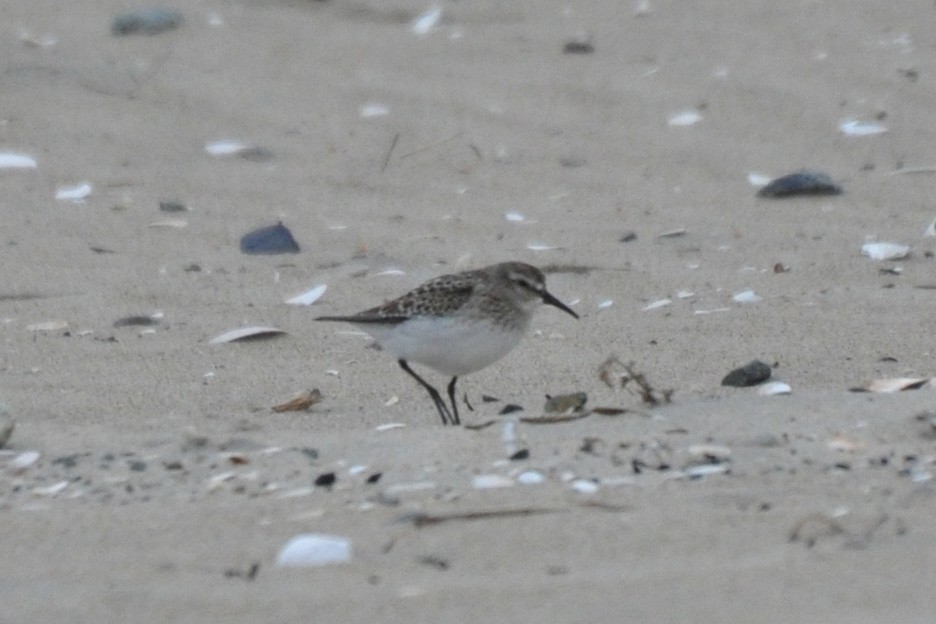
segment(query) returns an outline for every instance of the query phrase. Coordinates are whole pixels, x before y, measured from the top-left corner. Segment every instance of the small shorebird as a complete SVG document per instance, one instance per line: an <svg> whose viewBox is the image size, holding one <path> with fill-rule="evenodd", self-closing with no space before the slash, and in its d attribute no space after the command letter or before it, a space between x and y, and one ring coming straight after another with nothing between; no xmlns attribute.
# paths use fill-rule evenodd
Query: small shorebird
<svg viewBox="0 0 936 624"><path fill-rule="evenodd" d="M351 316L321 316L315 320L348 322L373 336L380 346L396 357L400 366L429 392L444 424L460 424L455 395L455 385L459 377L482 369L502 358L518 344L528 327L533 313L540 303L552 305L578 319L576 313L546 290L545 277L539 269L525 263L507 262L475 270L433 278L397 299ZM447 390L451 405L451 411L438 391L410 368L408 361L417 362L451 377Z"/></svg>

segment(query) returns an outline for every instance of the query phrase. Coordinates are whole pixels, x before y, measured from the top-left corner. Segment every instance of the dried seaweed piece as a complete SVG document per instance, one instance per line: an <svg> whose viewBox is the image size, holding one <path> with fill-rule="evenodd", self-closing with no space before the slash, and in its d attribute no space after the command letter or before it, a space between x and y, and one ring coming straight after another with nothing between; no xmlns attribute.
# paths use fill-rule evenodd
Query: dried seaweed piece
<svg viewBox="0 0 936 624"><path fill-rule="evenodd" d="M408 514L400 518L400 522L412 523L417 528L453 521L466 521L496 519L556 513L566 510L550 508L518 508L501 510L468 512L434 515L426 513L420 513Z"/></svg>
<svg viewBox="0 0 936 624"><path fill-rule="evenodd" d="M311 391L303 393L287 402L272 407L273 411L278 413L288 411L301 411L309 409L313 405L321 401L322 397L321 392L316 388Z"/></svg>

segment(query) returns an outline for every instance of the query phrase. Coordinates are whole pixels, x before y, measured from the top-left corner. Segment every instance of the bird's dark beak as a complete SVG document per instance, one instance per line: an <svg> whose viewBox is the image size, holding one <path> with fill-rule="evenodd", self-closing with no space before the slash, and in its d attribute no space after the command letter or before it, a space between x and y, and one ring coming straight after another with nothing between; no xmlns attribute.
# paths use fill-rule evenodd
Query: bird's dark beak
<svg viewBox="0 0 936 624"><path fill-rule="evenodd" d="M578 320L579 317L576 313L560 300L545 290L542 295L542 299L545 304L551 305L569 314Z"/></svg>

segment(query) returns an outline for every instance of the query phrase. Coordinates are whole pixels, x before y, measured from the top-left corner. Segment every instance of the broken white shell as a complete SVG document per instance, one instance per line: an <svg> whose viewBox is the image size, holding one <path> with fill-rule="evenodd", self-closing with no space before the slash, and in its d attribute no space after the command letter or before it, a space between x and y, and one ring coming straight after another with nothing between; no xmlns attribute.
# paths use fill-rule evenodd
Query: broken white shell
<svg viewBox="0 0 936 624"><path fill-rule="evenodd" d="M850 136L869 136L887 132L887 128L881 124L873 122L864 122L851 118L840 121L839 130L843 133Z"/></svg>
<svg viewBox="0 0 936 624"><path fill-rule="evenodd" d="M644 307L642 311L648 311L667 306L671 304L672 300L668 298L664 298L653 302Z"/></svg>
<svg viewBox="0 0 936 624"><path fill-rule="evenodd" d="M27 155L17 153L7 152L5 153L0 153L0 169L33 169L37 167L37 163L35 159Z"/></svg>
<svg viewBox="0 0 936 624"><path fill-rule="evenodd" d="M907 245L887 242L875 242L873 243L867 243L862 246L861 253L876 261L901 259L908 256L911 248Z"/></svg>
<svg viewBox="0 0 936 624"><path fill-rule="evenodd" d="M668 119L668 125L675 127L684 127L693 125L701 121L702 116L697 110L688 110L675 114Z"/></svg>
<svg viewBox="0 0 936 624"><path fill-rule="evenodd" d="M516 484L513 480L505 476L494 474L488 474L486 475L477 475L472 478L472 487L476 489L488 489L510 487Z"/></svg>
<svg viewBox="0 0 936 624"><path fill-rule="evenodd" d="M316 567L331 564L345 563L351 560L351 542L346 538L338 536L319 534L300 534L295 536L286 543L277 555L276 564L283 567Z"/></svg>
<svg viewBox="0 0 936 624"><path fill-rule="evenodd" d="M83 182L73 186L61 187L57 189L55 197L57 200L74 202L75 203L82 203L91 193L94 187L88 182Z"/></svg>
<svg viewBox="0 0 936 624"><path fill-rule="evenodd" d="M285 334L285 331L275 327L253 326L230 330L210 340L209 344L221 344L241 340L255 338L267 338Z"/></svg>
<svg viewBox="0 0 936 624"><path fill-rule="evenodd" d="M788 395L792 393L792 389L790 385L781 381L771 381L759 386L757 391L760 396Z"/></svg>
<svg viewBox="0 0 936 624"><path fill-rule="evenodd" d="M410 25L410 29L412 33L418 36L426 35L436 27L442 18L442 8L439 6L434 6L414 19Z"/></svg>
<svg viewBox="0 0 936 624"><path fill-rule="evenodd" d="M755 303L763 300L763 298L758 295L752 290L746 290L733 295L733 300L738 303Z"/></svg>
<svg viewBox="0 0 936 624"><path fill-rule="evenodd" d="M297 305L310 305L316 302L325 293L327 286L323 284L313 288L308 291L290 298L285 301L286 304Z"/></svg>

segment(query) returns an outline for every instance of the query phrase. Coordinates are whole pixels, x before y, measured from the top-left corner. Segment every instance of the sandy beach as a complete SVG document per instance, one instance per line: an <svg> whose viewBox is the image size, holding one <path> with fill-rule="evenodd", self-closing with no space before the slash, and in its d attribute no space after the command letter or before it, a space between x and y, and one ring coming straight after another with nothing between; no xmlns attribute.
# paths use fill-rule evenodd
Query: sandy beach
<svg viewBox="0 0 936 624"><path fill-rule="evenodd" d="M0 249L0 432L16 424L0 455L0 622L712 622L932 622L936 611L935 393L929 387L888 393L853 392L876 379L936 377L930 326L936 291L933 190L936 186L936 6L921 2L629 2L204 1L173 6L183 21L159 34L113 34L114 19L147 5L79 0L58 6L0 0L0 192L4 203ZM552 307L538 311L527 339L503 360L458 382L474 411L463 410L464 427L443 427L425 392L353 327L313 322L315 316L353 313L397 296L434 276L512 259L544 268L550 291L579 313L578 321ZM350 561L310 568L277 565L283 545L302 533L347 539ZM765 181L797 171L825 172L843 193L774 199L756 196ZM244 233L280 222L293 233L300 253L250 256L239 249ZM791 393L721 386L727 372L756 359ZM545 395L586 392L586 411L544 417ZM269 339L211 344L223 332L246 326L275 326L285 333ZM644 375L662 404L649 406L627 381L626 365ZM906 245L900 258L876 261L861 252L871 241ZM322 398L306 410L277 412L271 408L315 388ZM310 307L284 302L320 284L328 288ZM420 368L436 386L448 380Z"/></svg>

